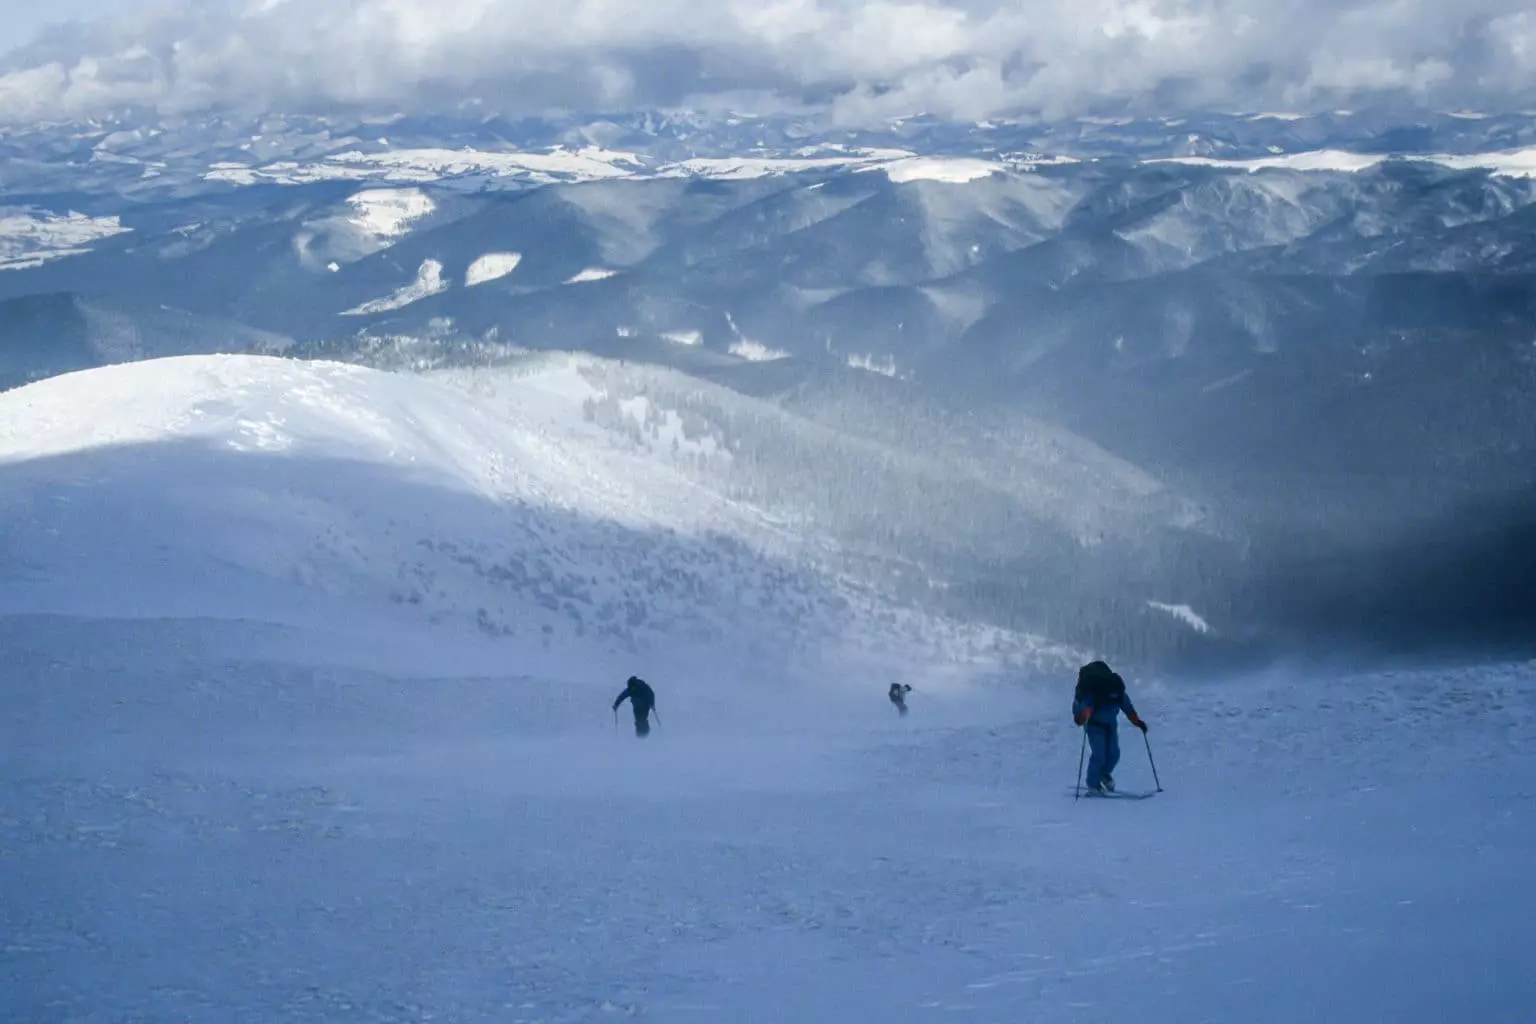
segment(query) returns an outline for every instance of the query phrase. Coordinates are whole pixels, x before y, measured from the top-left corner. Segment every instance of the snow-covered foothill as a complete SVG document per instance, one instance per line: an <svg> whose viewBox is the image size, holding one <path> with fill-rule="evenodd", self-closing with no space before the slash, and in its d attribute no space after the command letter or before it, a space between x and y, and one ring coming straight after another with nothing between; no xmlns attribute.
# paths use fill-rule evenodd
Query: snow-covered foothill
<svg viewBox="0 0 1536 1024"><path fill-rule="evenodd" d="M415 615L476 633L599 658L641 650L680 660L727 645L745 662L765 668L859 656L849 636L887 636L880 649L895 660L1031 664L1067 656L1035 638L939 619L886 603L816 565L825 542L709 485L708 463L732 458L724 443L675 410L631 394L617 397L618 421L596 422L595 409L609 394L577 361L557 361L525 373L452 371L429 378L268 357L219 356L150 361L61 376L0 395L0 471L4 476L7 545L29 565L50 566L47 585L0 584L0 611L43 608L97 614L198 613L304 621L323 606L350 619ZM88 557L91 572L67 568Z"/></svg>

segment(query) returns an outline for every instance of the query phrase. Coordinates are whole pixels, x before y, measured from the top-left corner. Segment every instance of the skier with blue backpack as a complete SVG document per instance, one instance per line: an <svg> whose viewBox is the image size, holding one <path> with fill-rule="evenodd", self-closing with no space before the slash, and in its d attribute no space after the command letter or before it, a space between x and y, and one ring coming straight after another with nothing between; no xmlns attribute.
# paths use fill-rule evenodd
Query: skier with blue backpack
<svg viewBox="0 0 1536 1024"><path fill-rule="evenodd" d="M1074 723L1084 728L1091 752L1085 781L1088 795L1106 795L1116 791L1112 773L1120 758L1118 735L1118 715L1123 712L1132 725L1146 733L1149 726L1139 717L1127 693L1123 678L1102 661L1093 661L1079 670L1073 705Z"/></svg>

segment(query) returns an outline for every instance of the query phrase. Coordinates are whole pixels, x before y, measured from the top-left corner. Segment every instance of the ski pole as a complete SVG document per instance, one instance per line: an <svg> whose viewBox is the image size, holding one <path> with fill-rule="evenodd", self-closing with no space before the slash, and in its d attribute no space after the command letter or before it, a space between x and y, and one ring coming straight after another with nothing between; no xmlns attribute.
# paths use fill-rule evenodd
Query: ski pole
<svg viewBox="0 0 1536 1024"><path fill-rule="evenodd" d="M662 721L659 715L659 711L652 707L652 713L656 718L658 727L662 726Z"/></svg>
<svg viewBox="0 0 1536 1024"><path fill-rule="evenodd" d="M1074 795L1075 802L1080 798L1081 792L1083 765L1086 748L1086 737L1087 735L1086 726L1082 727L1083 736L1080 748L1080 757L1079 766L1076 779L1076 785Z"/></svg>
<svg viewBox="0 0 1536 1024"><path fill-rule="evenodd" d="M1158 792L1162 792L1163 790L1160 784L1155 764L1150 747L1149 739L1145 730L1143 730L1144 743L1148 754L1149 761L1154 777Z"/></svg>

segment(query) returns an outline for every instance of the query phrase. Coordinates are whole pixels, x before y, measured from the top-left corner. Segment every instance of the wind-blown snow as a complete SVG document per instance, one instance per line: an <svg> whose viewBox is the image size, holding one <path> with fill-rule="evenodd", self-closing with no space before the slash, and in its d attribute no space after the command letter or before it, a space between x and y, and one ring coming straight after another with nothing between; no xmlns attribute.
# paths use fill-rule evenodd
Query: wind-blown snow
<svg viewBox="0 0 1536 1024"><path fill-rule="evenodd" d="M429 296L447 290L450 284L442 277L443 265L435 259L427 259L419 266L415 281L398 289L388 297L363 303L356 307L344 311L342 315L367 315L399 309Z"/></svg>
<svg viewBox="0 0 1536 1024"><path fill-rule="evenodd" d="M1536 787L1536 664L1335 675L1284 669L1251 679L1162 680L1119 664L1150 734L1122 730L1121 791L1165 790L1147 801L1072 800L1082 734L1067 723L1074 661L1081 655L918 615L814 567L827 538L698 482L711 464L736 464L738 445L657 369L594 371L595 361L560 356L501 370L408 377L330 363L224 356L160 360L65 375L0 394L0 852L7 1014L17 1020L554 1021L605 1020L1102 1022L1520 1020L1536 994L1523 946L1536 904L1527 881L1536 820L1522 809ZM642 746L609 705L630 672L657 686L659 725ZM915 684L902 719L883 696L892 680ZM612 388L621 371L644 393Z"/></svg>
<svg viewBox="0 0 1536 1024"><path fill-rule="evenodd" d="M660 726L641 743L608 710L629 668L529 674L525 647L493 648L423 636L270 629L239 622L81 620L37 615L0 619L0 735L9 768L0 778L8 1012L17 1019L451 1020L471 1024L639 1019L840 1024L850 1021L1243 1022L1521 1020L1536 991L1523 948L1534 906L1526 881L1535 828L1522 806L1535 784L1536 688L1531 667L1317 679L1304 675L1169 688L1129 675L1165 791L1148 801L1072 800L1080 732L1066 723L1070 673L1041 690L951 691L918 675L905 720L884 701L885 677L819 678L751 688L731 676L638 670L658 689ZM1153 776L1139 736L1124 728L1120 789L1153 790Z"/></svg>
<svg viewBox="0 0 1536 1024"><path fill-rule="evenodd" d="M119 216L92 216L72 211L62 214L26 207L0 207L0 270L34 267L46 262L86 252L91 243L131 230L122 225Z"/></svg>
<svg viewBox="0 0 1536 1024"><path fill-rule="evenodd" d="M1154 601L1148 601L1148 606L1164 612L1185 623L1199 633L1211 633L1211 628L1208 622L1198 614L1187 604L1172 604Z"/></svg>
<svg viewBox="0 0 1536 1024"><path fill-rule="evenodd" d="M494 252L481 255L471 263L466 272L465 285L470 287L502 278L512 273L521 262L522 254L515 252Z"/></svg>
<svg viewBox="0 0 1536 1024"><path fill-rule="evenodd" d="M1066 656L1034 638L887 607L806 560L827 542L706 485L708 464L732 461L726 443L684 410L632 395L613 396L576 361L520 373L455 371L429 380L332 364L227 356L148 361L57 377L0 395L0 470L11 464L5 495L22 514L5 522L7 542L31 564L93 551L106 572L130 573L135 557L161 565L133 594L59 567L57 607L113 610L181 607L177 579L218 578L232 614L268 608L274 587L296 586L300 603L343 594L359 615L400 606L494 636L516 635L589 651L657 649L680 659L712 637L737 636L737 654L763 666L841 657L849 635L893 634L879 649L909 663L939 656L949 665ZM47 607L53 598L0 586L0 607ZM56 506L77 479L110 481ZM598 422L604 402L615 402L621 423ZM203 601L199 614L217 614L218 602Z"/></svg>
<svg viewBox="0 0 1536 1024"><path fill-rule="evenodd" d="M894 357L888 355L884 356L877 356L866 353L849 354L846 359L846 364L851 368L859 369L894 378L898 376L898 368Z"/></svg>

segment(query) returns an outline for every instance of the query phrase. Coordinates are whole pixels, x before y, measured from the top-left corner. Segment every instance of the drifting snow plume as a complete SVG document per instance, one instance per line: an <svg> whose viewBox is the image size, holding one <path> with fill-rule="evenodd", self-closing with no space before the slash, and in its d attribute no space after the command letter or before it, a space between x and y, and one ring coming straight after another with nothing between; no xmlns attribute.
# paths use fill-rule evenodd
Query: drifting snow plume
<svg viewBox="0 0 1536 1024"><path fill-rule="evenodd" d="M399 309L429 296L447 290L448 284L442 277L443 266L438 260L427 259L419 267L417 277L411 284L404 286L387 298L367 302L346 311L342 315L366 315Z"/></svg>
<svg viewBox="0 0 1536 1024"><path fill-rule="evenodd" d="M863 353L850 355L846 359L846 363L849 367L875 373L894 378L899 375L895 358L889 355L877 357L873 355Z"/></svg>
<svg viewBox="0 0 1536 1024"><path fill-rule="evenodd" d="M468 267L465 278L465 285L471 287L507 276L515 270L522 260L522 254L514 252L492 252L479 257Z"/></svg>
<svg viewBox="0 0 1536 1024"><path fill-rule="evenodd" d="M1209 623L1189 606L1185 604L1171 604L1153 601L1147 601L1148 606L1167 613L1188 625L1196 631L1203 634L1212 632Z"/></svg>

